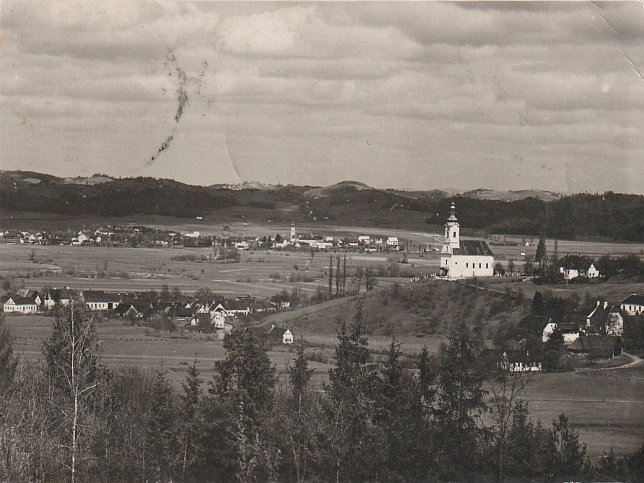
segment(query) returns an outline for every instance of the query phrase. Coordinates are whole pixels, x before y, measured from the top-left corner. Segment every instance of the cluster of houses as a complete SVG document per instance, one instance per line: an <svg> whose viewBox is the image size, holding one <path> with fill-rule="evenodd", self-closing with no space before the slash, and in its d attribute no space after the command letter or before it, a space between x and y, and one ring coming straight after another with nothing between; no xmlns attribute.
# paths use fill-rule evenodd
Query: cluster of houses
<svg viewBox="0 0 644 483"><path fill-rule="evenodd" d="M556 331L561 334L565 348L570 355L594 360L599 359L609 359L620 355L622 351L622 337L624 333L624 316L644 315L644 295L631 294L618 305L612 305L605 301L597 301L594 307L588 310L578 322L563 323L550 317L531 314L523 318L518 326L522 334L535 336L542 342L546 344ZM542 368L542 361L539 355L524 349L511 350L485 349L480 356L483 365L499 367L510 372L540 372Z"/></svg>
<svg viewBox="0 0 644 483"><path fill-rule="evenodd" d="M356 238L342 238L330 236L309 234L298 234L292 223L289 237L285 237L278 233L275 237L252 237L234 236L230 233L219 236L206 235L196 231L183 233L172 231L167 231L140 226L97 226L78 231L40 232L32 234L26 231L0 231L0 243L6 243L40 245L96 246L115 246L186 247L233 247L239 250L281 249L300 250L344 250L374 252L397 251L402 248L397 236L377 236L361 235Z"/></svg>
<svg viewBox="0 0 644 483"><path fill-rule="evenodd" d="M113 226L96 226L77 231L70 230L49 232L41 231L34 233L27 231L18 231L14 230L0 231L0 243L15 244L44 245L79 246L148 246L152 247L173 246L211 246L213 237L203 237L188 233L184 234L177 232L167 231L141 226Z"/></svg>
<svg viewBox="0 0 644 483"><path fill-rule="evenodd" d="M297 233L295 225L291 224L290 233L287 238L278 233L274 238L268 237L258 237L233 241L233 245L240 250L273 248L271 249L302 250L317 250L322 251L337 250L370 252L399 251L402 247L397 236L378 236L360 235L356 238L344 238L322 235L316 235L312 233Z"/></svg>
<svg viewBox="0 0 644 483"><path fill-rule="evenodd" d="M102 312L111 317L119 317L131 320L149 320L156 315L169 318L186 327L202 331L214 332L219 339L231 331L240 319L253 313L272 312L289 307L288 302L273 302L245 295L234 298L221 298L207 302L200 302L188 296L179 296L164 300L160 298L152 300L146 292L111 292L86 290L78 292L78 297L90 311ZM69 304L72 298L73 292L67 288L45 290L41 293L30 289L21 289L15 294L4 296L0 301L4 312L14 314L35 314L52 310L58 305L64 306ZM279 333L280 344L293 344L293 333L288 329L273 327L269 333L272 340Z"/></svg>

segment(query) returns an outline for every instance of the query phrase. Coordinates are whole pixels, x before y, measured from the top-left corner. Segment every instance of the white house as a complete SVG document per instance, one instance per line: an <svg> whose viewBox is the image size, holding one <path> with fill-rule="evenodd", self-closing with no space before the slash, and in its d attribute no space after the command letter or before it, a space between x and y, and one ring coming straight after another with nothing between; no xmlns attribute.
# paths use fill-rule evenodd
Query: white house
<svg viewBox="0 0 644 483"><path fill-rule="evenodd" d="M122 298L118 294L99 291L83 291L82 297L88 309L94 311L102 311L113 310L117 308Z"/></svg>
<svg viewBox="0 0 644 483"><path fill-rule="evenodd" d="M15 296L9 296L5 301L3 305L4 312L9 313L20 313L24 314L37 313L38 307L34 301L25 297Z"/></svg>
<svg viewBox="0 0 644 483"><path fill-rule="evenodd" d="M455 206L452 202L451 209L451 213L445 225L445 238L441 256L441 263L440 268L441 274L449 279L455 279L477 277L489 277L493 276L494 270L494 256L487 243L483 240L465 240L461 241L459 234L460 226L455 215Z"/></svg>
<svg viewBox="0 0 644 483"><path fill-rule="evenodd" d="M564 275L563 276L565 280L571 280L575 278L579 277L579 270L575 269L560 267L560 273Z"/></svg>
<svg viewBox="0 0 644 483"><path fill-rule="evenodd" d="M620 309L630 315L639 315L644 314L644 295L632 294L620 302Z"/></svg>
<svg viewBox="0 0 644 483"><path fill-rule="evenodd" d="M360 235L358 238L358 243L360 244L367 245L371 243L371 239L370 236L366 235Z"/></svg>
<svg viewBox="0 0 644 483"><path fill-rule="evenodd" d="M285 344L289 344L289 345L293 343L293 336L290 330L288 329L286 329L283 334L282 337L282 343Z"/></svg>
<svg viewBox="0 0 644 483"><path fill-rule="evenodd" d="M387 247L392 250L398 250L399 248L399 240L396 236L391 236L387 238L386 243Z"/></svg>
<svg viewBox="0 0 644 483"><path fill-rule="evenodd" d="M598 278L600 275L600 273L593 264L591 264L587 271L587 277L590 278Z"/></svg>
<svg viewBox="0 0 644 483"><path fill-rule="evenodd" d="M552 334L558 328L562 333L564 344L568 345L572 343L579 338L580 332L578 328L573 324L566 324L553 322L549 322L543 330L542 338L542 342L547 342Z"/></svg>
<svg viewBox="0 0 644 483"><path fill-rule="evenodd" d="M224 329L226 323L225 321L226 317L220 310L219 312L215 312L214 315L211 315L211 319L215 329Z"/></svg>

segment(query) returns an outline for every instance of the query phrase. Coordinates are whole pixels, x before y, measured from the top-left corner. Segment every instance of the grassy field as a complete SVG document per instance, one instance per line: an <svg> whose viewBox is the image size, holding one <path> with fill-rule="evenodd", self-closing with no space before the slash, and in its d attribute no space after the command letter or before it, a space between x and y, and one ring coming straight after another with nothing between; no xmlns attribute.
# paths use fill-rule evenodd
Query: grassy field
<svg viewBox="0 0 644 483"><path fill-rule="evenodd" d="M189 292L205 287L222 294L247 294L268 297L284 289L291 290L296 288L310 295L314 293L319 285L326 286L325 274L329 264L330 253L317 253L312 257L306 252L252 251L242 252L241 263L219 263L182 261L174 258L190 255L197 257L207 257L210 251L206 248L124 248L57 246L30 246L14 244L0 244L0 275L14 279L16 286L39 289L45 287L68 287L77 289L128 290L159 290L164 284ZM347 261L348 272L356 266L381 266L387 264L387 257L382 255L348 254ZM423 259L402 268L409 272L430 272L432 263Z"/></svg>
<svg viewBox="0 0 644 483"><path fill-rule="evenodd" d="M572 425L580 432L581 439L587 443L590 456L598 456L614 447L617 453L632 452L644 443L644 364L626 369L586 370L575 373L540 374L532 377L525 395L532 417L548 425L562 412L568 416ZM102 363L109 367L132 365L150 369L164 368L177 389L185 378L188 365L197 359L199 368L208 383L213 372L213 363L226 355L221 341L210 339L203 335L178 335L170 337L166 334L155 335L151 329L132 327L126 323L109 321L102 324L98 330ZM12 332L16 351L26 363L42 360L42 340L51 333L52 318L37 316L8 316L6 321ZM316 369L316 379L319 385L324 379L332 361L319 361L332 356L336 338L330 333L306 333L305 338L312 346L307 350L316 360L310 366ZM437 350L442 339L438 337L402 337L401 341L406 352L417 353L424 344L433 352ZM268 352L271 361L276 367L281 374L294 357L294 349L279 346ZM369 342L372 349L384 349L391 340L387 336L370 336Z"/></svg>

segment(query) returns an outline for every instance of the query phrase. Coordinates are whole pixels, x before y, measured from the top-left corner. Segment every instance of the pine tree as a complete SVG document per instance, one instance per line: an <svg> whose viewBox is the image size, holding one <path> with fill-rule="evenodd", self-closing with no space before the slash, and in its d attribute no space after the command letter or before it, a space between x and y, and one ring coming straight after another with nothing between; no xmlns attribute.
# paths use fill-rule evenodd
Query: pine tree
<svg viewBox="0 0 644 483"><path fill-rule="evenodd" d="M543 236L540 236L536 251L535 258L537 262L542 263L545 261L546 257L546 251L545 236L541 235Z"/></svg>
<svg viewBox="0 0 644 483"><path fill-rule="evenodd" d="M11 336L9 329L4 325L5 321L3 314L0 318L0 397L11 383L14 377L17 364L17 361L13 354L13 348Z"/></svg>
<svg viewBox="0 0 644 483"><path fill-rule="evenodd" d="M373 414L374 394L377 380L374 366L370 364L371 359L369 353L362 312L362 306L359 302L350 333L347 333L346 324L342 323L338 337L339 342L335 349L336 359L335 367L329 370L329 383L326 387L329 398L326 417L330 420L327 450L330 454L333 467L329 469L328 479L333 478L337 481L358 481L374 479L374 471L377 466L376 461L380 452L377 446L377 439L371 420Z"/></svg>
<svg viewBox="0 0 644 483"><path fill-rule="evenodd" d="M475 368L476 356L476 346L471 334L464 326L449 334L448 345L441 350L437 383L437 396L435 414L437 425L440 451L438 465L442 478L462 480L467 478L476 467L477 461L477 444L481 429L477 426L477 418L486 408L484 400L485 392L482 388L482 376Z"/></svg>
<svg viewBox="0 0 644 483"><path fill-rule="evenodd" d="M181 467L182 481L186 481L186 472L190 465L194 462L197 452L195 439L198 432L199 416L199 405L201 401L201 385L203 381L197 367L197 361L196 358L188 369L186 380L182 385L185 394L181 397L182 403L182 407L181 416L183 428L183 453Z"/></svg>

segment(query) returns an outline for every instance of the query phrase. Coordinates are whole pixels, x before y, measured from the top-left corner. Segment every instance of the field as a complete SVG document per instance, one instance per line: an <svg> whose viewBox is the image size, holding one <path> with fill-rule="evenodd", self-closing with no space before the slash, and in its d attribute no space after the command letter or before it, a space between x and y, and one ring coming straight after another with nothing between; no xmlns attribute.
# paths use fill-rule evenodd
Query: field
<svg viewBox="0 0 644 483"><path fill-rule="evenodd" d="M178 258L189 256L206 257L211 253L209 248L126 248L6 245L0 246L0 276L14 278L16 287L39 288L51 286L84 289L125 290L157 290L164 284L190 292L205 287L222 294L249 294L259 296L269 296L283 289L297 288L308 294L314 293L319 285L326 285L325 274L331 254L319 253L312 257L308 252L248 251L242 253L241 263L218 264L182 261ZM439 266L439 253L415 254L417 246L441 248L443 234L387 229L313 225L297 226L298 232L310 232L337 237L357 237L360 233L375 236L398 236L401 242L409 244L415 250L408 254L408 264L399 264L399 270L406 275L437 273ZM558 254L580 253L592 256L634 254L644 257L644 244L562 240L558 242ZM224 225L164 218L152 218L148 224L157 228L185 231L198 231L207 235L221 234ZM258 224L237 222L227 226L228 232L241 236L273 236L277 233L289 233L290 223L279 222ZM533 257L537 246L532 239L532 246L491 245L496 261L506 264L510 260L520 263L523 258L520 251L525 251L528 258ZM358 265L386 266L392 258L385 253L363 254L349 253L348 258L349 270ZM568 289L601 293L606 291L608 284L598 284ZM529 284L514 287L530 297L536 289ZM616 287L615 296L632 292L634 287ZM518 237L503 237L510 242L520 243L525 239ZM547 240L548 254L553 252L554 240ZM493 282L508 285L508 279Z"/></svg>
<svg viewBox="0 0 644 483"><path fill-rule="evenodd" d="M317 286L326 284L325 272L328 268L330 254L318 253L313 256L305 252L248 251L242 252L241 263L222 263L183 261L179 259L188 256L207 257L211 250L207 248L124 248L57 246L32 246L9 244L1 244L0 249L0 275L14 279L16 286L39 289L46 287L68 287L78 289L96 289L117 291L158 290L165 284L171 287L178 287L186 293L205 287L222 294L245 294L268 297L284 289L291 290L296 288L310 295L316 292ZM349 272L357 265L378 267L387 264L387 257L383 255L365 255L347 254L347 266ZM430 260L421 260L413 266L406 267L406 271L429 271L432 264Z"/></svg>
<svg viewBox="0 0 644 483"><path fill-rule="evenodd" d="M617 453L634 452L644 441L644 364L624 369L593 369L570 373L540 374L532 377L525 395L532 417L548 425L562 412L568 416L572 425L580 432L581 440L587 443L589 456L596 457L614 448ZM108 321L103 323L98 331L102 363L110 367L133 365L150 369L163 368L177 389L185 377L188 364L197 359L199 368L207 383L213 372L213 362L225 355L221 341L210 339L203 335L179 335L171 337L163 334L158 336L150 329L130 326L121 322ZM51 331L52 318L37 316L9 316L5 320L12 331L16 350L26 362L42 359L42 341ZM306 340L310 343L309 354L330 357L336 339L330 334L305 334ZM436 351L441 340L437 337L402 338L403 350L416 354L424 344L432 351ZM282 373L294 356L292 348L276 347L269 351L270 360L276 366L278 373ZM330 365L326 362L313 362L310 367L315 367L318 384L323 380ZM369 338L371 348L384 349L389 341L388 337L374 336Z"/></svg>

